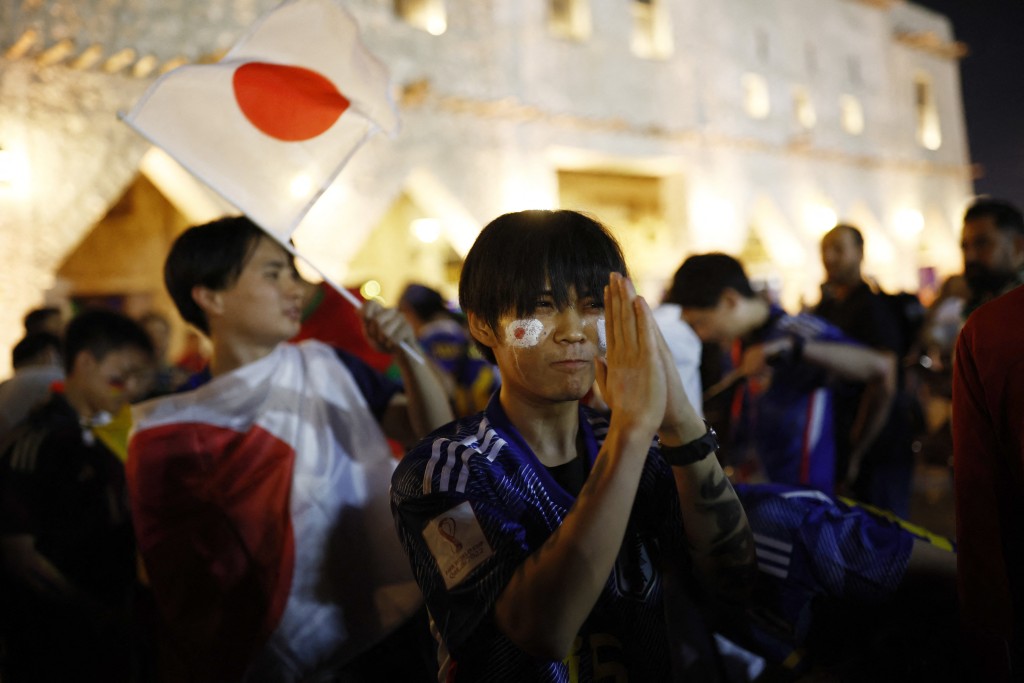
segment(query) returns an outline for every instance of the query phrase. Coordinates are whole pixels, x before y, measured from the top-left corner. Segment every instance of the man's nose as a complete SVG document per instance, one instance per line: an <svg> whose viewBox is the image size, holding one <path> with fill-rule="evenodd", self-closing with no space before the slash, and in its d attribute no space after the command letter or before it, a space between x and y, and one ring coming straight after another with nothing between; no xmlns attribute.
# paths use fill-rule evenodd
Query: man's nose
<svg viewBox="0 0 1024 683"><path fill-rule="evenodd" d="M571 306L566 306L557 313L556 318L556 337L559 340L574 341L582 341L585 337L583 319L575 307Z"/></svg>

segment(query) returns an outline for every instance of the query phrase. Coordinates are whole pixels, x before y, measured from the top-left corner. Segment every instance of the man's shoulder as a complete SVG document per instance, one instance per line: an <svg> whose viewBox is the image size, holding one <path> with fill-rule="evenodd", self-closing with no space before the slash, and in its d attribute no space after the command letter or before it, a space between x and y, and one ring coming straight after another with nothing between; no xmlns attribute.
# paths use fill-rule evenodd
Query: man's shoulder
<svg viewBox="0 0 1024 683"><path fill-rule="evenodd" d="M777 317L772 324L771 336L795 334L808 339L820 339L843 338L844 336L837 326L820 316L809 312L801 312L796 314L785 313Z"/></svg>
<svg viewBox="0 0 1024 683"><path fill-rule="evenodd" d="M81 431L76 414L63 397L55 395L35 409L25 421L6 436L0 446L6 466L13 470L34 471L52 453L66 453L69 449L82 447Z"/></svg>
<svg viewBox="0 0 1024 683"><path fill-rule="evenodd" d="M459 419L442 426L423 439L404 456L393 476L392 484L397 494L407 496L451 491L464 492L471 472L494 465L498 454L509 444L493 428L484 411L475 415Z"/></svg>

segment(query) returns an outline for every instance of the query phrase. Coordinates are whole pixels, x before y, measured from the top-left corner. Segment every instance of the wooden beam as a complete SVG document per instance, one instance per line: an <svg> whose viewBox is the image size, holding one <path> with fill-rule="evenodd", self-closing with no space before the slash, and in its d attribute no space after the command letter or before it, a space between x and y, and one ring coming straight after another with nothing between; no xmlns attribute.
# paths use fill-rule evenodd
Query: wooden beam
<svg viewBox="0 0 1024 683"><path fill-rule="evenodd" d="M36 61L40 67L44 67L56 64L62 61L67 57L74 52L75 46L72 40L66 38L59 41L39 54Z"/></svg>
<svg viewBox="0 0 1024 683"><path fill-rule="evenodd" d="M35 45L39 38L39 33L36 29L29 28L24 31L15 43L10 46L3 55L10 60L15 60L24 56Z"/></svg>
<svg viewBox="0 0 1024 683"><path fill-rule="evenodd" d="M69 65L72 69L81 70L89 69L93 66L102 58L104 50L102 44L94 43L72 60Z"/></svg>

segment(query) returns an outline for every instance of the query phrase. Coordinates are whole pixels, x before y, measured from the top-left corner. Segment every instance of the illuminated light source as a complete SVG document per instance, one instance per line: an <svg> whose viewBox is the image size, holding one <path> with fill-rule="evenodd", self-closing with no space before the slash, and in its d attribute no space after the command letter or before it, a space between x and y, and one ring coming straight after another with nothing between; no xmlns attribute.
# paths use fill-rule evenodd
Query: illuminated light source
<svg viewBox="0 0 1024 683"><path fill-rule="evenodd" d="M51 66L62 61L74 51L74 42L66 38L61 40L41 53L37 58L37 64L41 67Z"/></svg>
<svg viewBox="0 0 1024 683"><path fill-rule="evenodd" d="M437 36L441 35L447 30L447 23L444 14L434 13L427 18L425 30L432 35Z"/></svg>
<svg viewBox="0 0 1024 683"><path fill-rule="evenodd" d="M293 197L298 198L308 197L311 193L313 189L313 181L309 176L304 174L295 177L291 182L289 186L289 191Z"/></svg>
<svg viewBox="0 0 1024 683"><path fill-rule="evenodd" d="M844 130L849 134L854 135L858 135L863 132L865 124L863 110L859 101L855 96L845 94L840 97L840 112L841 124Z"/></svg>
<svg viewBox="0 0 1024 683"><path fill-rule="evenodd" d="M16 162L12 151L0 147L0 185L5 186L13 185L17 175Z"/></svg>
<svg viewBox="0 0 1024 683"><path fill-rule="evenodd" d="M903 238L913 238L922 232L924 228L924 217L920 211L913 209L903 209L894 213L893 218L894 227L897 235Z"/></svg>
<svg viewBox="0 0 1024 683"><path fill-rule="evenodd" d="M742 235L739 234L736 210L731 202L710 192L697 192L693 198L690 210L690 219L694 228L691 232L691 249L698 251L707 251L720 250L728 252L739 248L742 243Z"/></svg>
<svg viewBox="0 0 1024 683"><path fill-rule="evenodd" d="M812 129L816 124L817 120L814 105L809 93L806 88L799 86L794 89L793 95L794 113L799 124L806 129Z"/></svg>
<svg viewBox="0 0 1024 683"><path fill-rule="evenodd" d="M24 56L36 43L39 39L40 35L38 31L30 28L24 31L14 44L10 46L4 54L5 58L12 60L18 59Z"/></svg>
<svg viewBox="0 0 1024 683"><path fill-rule="evenodd" d="M382 290L381 286L379 282L372 279L365 282L360 288L360 293L363 298L369 300L379 297Z"/></svg>
<svg viewBox="0 0 1024 683"><path fill-rule="evenodd" d="M123 69L135 61L137 55L135 50L131 48L124 48L109 57L104 63L102 69L107 73L113 74Z"/></svg>
<svg viewBox="0 0 1024 683"><path fill-rule="evenodd" d="M411 222L410 226L410 230L415 237L420 241L426 244L434 243L440 237L442 225L439 220L432 218L420 218Z"/></svg>
<svg viewBox="0 0 1024 683"><path fill-rule="evenodd" d="M103 57L103 46L99 44L92 44L74 59L69 66L74 69L79 70L85 70L95 65Z"/></svg>
<svg viewBox="0 0 1024 683"><path fill-rule="evenodd" d="M744 101L744 107L750 118L761 119L767 118L771 111L769 90L766 79L758 74L748 73L743 75L742 82Z"/></svg>
<svg viewBox="0 0 1024 683"><path fill-rule="evenodd" d="M137 78L145 78L155 70L159 63L157 58L153 55L150 54L143 57L132 67L132 75Z"/></svg>
<svg viewBox="0 0 1024 683"><path fill-rule="evenodd" d="M921 134L921 143L925 148L933 151L937 150L941 147L942 139L941 132L937 125L933 125L924 129Z"/></svg>
<svg viewBox="0 0 1024 683"><path fill-rule="evenodd" d="M808 204L803 211L803 219L806 227L813 236L818 237L823 235L837 224L837 215L835 211L828 206L821 204Z"/></svg>

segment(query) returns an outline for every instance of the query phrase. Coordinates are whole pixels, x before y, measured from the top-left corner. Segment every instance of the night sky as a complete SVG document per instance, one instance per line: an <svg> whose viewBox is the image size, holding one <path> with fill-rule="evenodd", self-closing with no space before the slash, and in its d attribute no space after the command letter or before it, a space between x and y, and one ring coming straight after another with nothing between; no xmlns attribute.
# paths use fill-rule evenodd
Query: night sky
<svg viewBox="0 0 1024 683"><path fill-rule="evenodd" d="M1024 208L1024 0L912 0L918 4L935 10L951 18L956 39L967 43L969 53L961 62L962 85L971 159L982 166L983 176L975 181L975 191L1008 199Z"/></svg>

